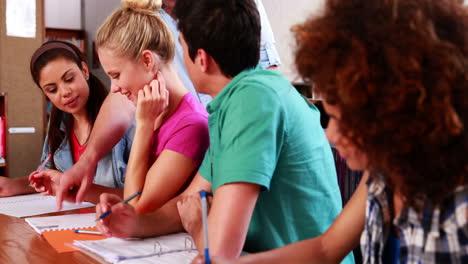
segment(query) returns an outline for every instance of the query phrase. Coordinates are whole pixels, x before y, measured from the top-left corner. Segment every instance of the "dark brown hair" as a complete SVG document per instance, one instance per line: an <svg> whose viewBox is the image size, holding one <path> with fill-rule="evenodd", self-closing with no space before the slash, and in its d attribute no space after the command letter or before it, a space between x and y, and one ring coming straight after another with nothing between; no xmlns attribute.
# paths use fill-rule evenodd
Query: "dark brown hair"
<svg viewBox="0 0 468 264"><path fill-rule="evenodd" d="M386 181L389 186L397 186L409 205L418 205L421 197L438 204L458 186L467 184L468 162L468 135L466 131L468 120L468 11L457 2L448 0L328 0L323 15L312 18L293 29L298 45L296 53L296 64L301 75L313 81L317 90L329 104L338 106L341 112L340 131L368 156L371 169L385 170Z"/></svg>
<svg viewBox="0 0 468 264"><path fill-rule="evenodd" d="M86 62L84 56L76 46L67 42L57 41L46 42L40 49L53 43L61 43L66 45L71 48L74 52L64 48L58 48L46 49L46 51L37 56L32 56L31 67L31 76L40 89L39 80L41 71L49 62L62 58L75 63L82 71L82 62ZM59 148L61 143L67 135L71 135L71 116L56 107L53 104L50 115L49 125L47 134L48 138L48 148L50 154L54 155L55 151ZM103 102L108 93L108 91L99 79L90 73L88 82L89 90L89 96L86 105L86 109L89 121L93 125ZM66 129L66 135L64 135L60 129L61 122L64 122ZM53 159L51 159L52 168L56 169Z"/></svg>
<svg viewBox="0 0 468 264"><path fill-rule="evenodd" d="M259 14L255 2L251 0L177 0L173 13L179 21L178 26L186 42L190 58L194 60L196 54L199 49L203 49L215 60L223 74L228 77L233 77L244 70L250 68L256 67L259 61L260 39L261 28Z"/></svg>

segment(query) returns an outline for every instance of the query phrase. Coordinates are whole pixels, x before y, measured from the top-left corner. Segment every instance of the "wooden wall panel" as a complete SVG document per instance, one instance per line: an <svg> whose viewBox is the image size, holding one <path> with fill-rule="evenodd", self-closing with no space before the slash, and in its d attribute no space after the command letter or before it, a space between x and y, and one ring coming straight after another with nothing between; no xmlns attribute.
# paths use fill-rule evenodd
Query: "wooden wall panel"
<svg viewBox="0 0 468 264"><path fill-rule="evenodd" d="M0 92L7 92L8 100L8 108L7 127L34 127L36 132L32 134L11 134L7 133L7 166L8 176L13 178L26 175L37 168L40 158L44 136L45 118L45 100L43 95L39 88L35 85L30 76L29 69L29 63L32 53L43 43L44 35L43 0L36 0L36 38L23 38L6 36L6 0L0 1Z"/></svg>

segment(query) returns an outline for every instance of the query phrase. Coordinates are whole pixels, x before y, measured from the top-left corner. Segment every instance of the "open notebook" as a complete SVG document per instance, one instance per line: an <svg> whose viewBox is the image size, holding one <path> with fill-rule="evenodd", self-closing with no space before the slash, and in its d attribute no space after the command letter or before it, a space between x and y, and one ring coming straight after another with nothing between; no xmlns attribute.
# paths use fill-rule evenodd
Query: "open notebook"
<svg viewBox="0 0 468 264"><path fill-rule="evenodd" d="M18 217L22 217L38 215L49 213L56 212L56 198L53 196L43 196L40 194L31 194L27 195L24 195L0 198L0 214L3 214ZM63 202L62 211L72 210L77 209L91 207L95 206L92 203L84 202L80 204L76 204L67 202Z"/></svg>
<svg viewBox="0 0 468 264"><path fill-rule="evenodd" d="M186 233L177 233L169 235L152 238L138 239L127 239L111 238L95 241L76 241L72 244L83 249L85 253L90 252L102 258L106 261L113 263L144 263L148 260L148 263L189 263L198 254L194 243L190 235ZM173 262L179 257L180 262ZM167 260L171 262L161 262Z"/></svg>
<svg viewBox="0 0 468 264"><path fill-rule="evenodd" d="M76 214L42 217L38 217L26 218L25 221L37 232L42 235L47 242L59 253L77 251L78 249L68 246L76 240L94 240L105 239L106 237L102 235L86 234L78 234L73 231L76 229L92 230L96 232L95 213L88 213L86 214Z"/></svg>

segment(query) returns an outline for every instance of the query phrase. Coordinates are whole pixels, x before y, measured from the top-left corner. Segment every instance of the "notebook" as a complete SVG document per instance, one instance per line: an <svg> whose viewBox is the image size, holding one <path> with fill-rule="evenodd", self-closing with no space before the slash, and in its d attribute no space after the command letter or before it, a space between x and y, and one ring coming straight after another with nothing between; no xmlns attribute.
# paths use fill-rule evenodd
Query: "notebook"
<svg viewBox="0 0 468 264"><path fill-rule="evenodd" d="M169 235L151 238L139 239L130 239L108 238L103 240L93 241L75 241L73 245L83 249L85 253L89 252L98 256L108 262L115 263L145 263L142 261L148 261L148 263L189 263L197 255L197 251L194 242L189 234L185 233L177 233ZM181 258L185 261L178 262L174 262L174 258ZM162 261L165 259L171 262L157 262L158 260Z"/></svg>
<svg viewBox="0 0 468 264"><path fill-rule="evenodd" d="M95 213L89 213L85 214L74 214L54 216L42 217L36 217L26 218L25 220L36 232L40 234L45 231L53 231L60 230L73 229L88 228L96 226L95 220L96 216Z"/></svg>
<svg viewBox="0 0 468 264"><path fill-rule="evenodd" d="M56 207L56 200L54 196L43 196L38 193L37 194L33 194L16 196L0 198L0 214L3 214L16 217L24 217L45 214L50 213L57 212ZM76 204L68 202L63 202L63 207L61 211L65 211L83 208L91 207L95 206L92 203L84 202L80 204Z"/></svg>
<svg viewBox="0 0 468 264"><path fill-rule="evenodd" d="M25 221L38 233L43 235L43 236L48 242L58 253L78 251L78 249L67 245L72 244L74 240L96 240L105 239L106 237L101 235L79 234L74 232L75 229L96 230L95 225L96 225L95 220L96 215L93 213L88 213L84 214L76 214L42 217L38 217L26 218Z"/></svg>

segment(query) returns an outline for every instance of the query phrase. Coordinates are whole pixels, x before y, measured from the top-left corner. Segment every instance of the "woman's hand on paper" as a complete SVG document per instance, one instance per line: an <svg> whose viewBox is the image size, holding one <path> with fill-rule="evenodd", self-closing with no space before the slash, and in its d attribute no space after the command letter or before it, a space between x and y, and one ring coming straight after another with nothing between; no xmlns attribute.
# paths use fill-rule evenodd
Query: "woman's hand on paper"
<svg viewBox="0 0 468 264"><path fill-rule="evenodd" d="M101 194L99 203L96 206L96 218L99 218L102 214L107 212L110 210L113 212L97 222L97 226L104 236L110 237L127 238L132 237L137 229L138 222L138 216L134 208L130 205L122 202L122 200L119 196L112 194L106 193Z"/></svg>
<svg viewBox="0 0 468 264"><path fill-rule="evenodd" d="M83 154L80 159L75 164L72 168L63 173L63 176L56 190L57 205L57 209L61 210L63 201L67 201L79 203L83 202L86 193L89 189L93 182L94 177L96 169L97 163L89 162L83 158Z"/></svg>
<svg viewBox="0 0 468 264"><path fill-rule="evenodd" d="M166 87L165 81L160 71L159 73L158 71L156 79L151 81L150 85L145 85L144 88L138 91L136 115L137 124L143 122L147 122L150 124L155 124L155 120L158 120L158 124L155 128L159 127L161 124L168 106L169 102L169 93Z"/></svg>

